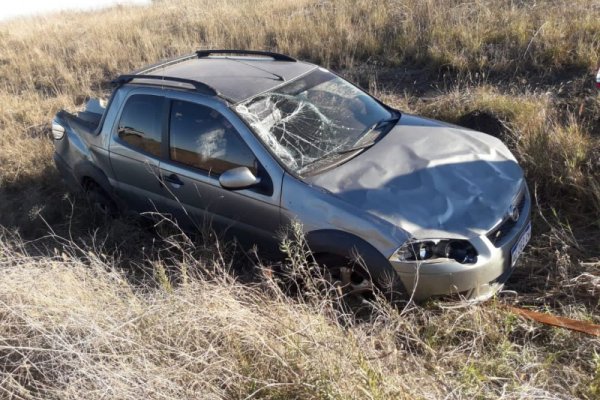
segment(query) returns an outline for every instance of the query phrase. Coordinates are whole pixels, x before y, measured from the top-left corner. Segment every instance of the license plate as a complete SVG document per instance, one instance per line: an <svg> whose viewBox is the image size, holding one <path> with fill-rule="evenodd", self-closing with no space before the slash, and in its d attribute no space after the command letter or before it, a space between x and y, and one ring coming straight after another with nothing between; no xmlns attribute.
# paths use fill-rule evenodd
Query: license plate
<svg viewBox="0 0 600 400"><path fill-rule="evenodd" d="M513 247L511 251L511 266L514 266L517 260L522 253L527 244L531 238L531 223L529 223L526 228L522 233L520 237Z"/></svg>

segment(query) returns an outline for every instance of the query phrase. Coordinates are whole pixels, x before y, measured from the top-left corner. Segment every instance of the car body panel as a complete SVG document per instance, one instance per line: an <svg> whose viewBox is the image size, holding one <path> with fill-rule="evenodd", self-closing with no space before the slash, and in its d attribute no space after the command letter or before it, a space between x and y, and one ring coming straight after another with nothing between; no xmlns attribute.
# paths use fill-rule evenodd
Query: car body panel
<svg viewBox="0 0 600 400"><path fill-rule="evenodd" d="M280 229L280 211L278 201L274 203L271 196L256 192L251 188L240 190L229 190L221 187L217 178L202 174L189 168L170 163L161 162L160 171L163 176L176 175L181 183L175 184L164 182L164 188L166 203L165 210L175 216L176 220L181 223L181 227L198 231L213 230L219 233L234 236L240 240L251 238L262 249L266 249L270 252L277 248L277 235Z"/></svg>
<svg viewBox="0 0 600 400"><path fill-rule="evenodd" d="M482 235L504 218L514 197L518 193L524 182L523 172L504 144L494 137L477 132L403 114L398 124L386 136L373 146L344 164L320 174L306 178L307 182L324 188L351 204L411 233L414 238L461 238L468 239Z"/></svg>
<svg viewBox="0 0 600 400"><path fill-rule="evenodd" d="M350 233L368 242L387 258L398 248L399 244L403 243L411 236L405 231L399 227L369 213L322 188L315 185L308 185L299 178L286 174L283 183L281 204L284 223L288 224L294 221L299 221L306 233L323 229L338 230Z"/></svg>
<svg viewBox="0 0 600 400"><path fill-rule="evenodd" d="M194 93L167 91L157 88L132 85L121 101L121 108L129 97L140 94L159 96L168 96L168 101L181 100L209 107L216 110L229 120L244 141L261 161L265 175L262 179L278 183L271 185L272 189L268 195L252 188L241 190L228 190L221 187L217 177L210 176L197 169L171 161L166 157L156 157L142 153L118 140L116 123L112 123L110 146L112 165L115 171L115 183L121 196L139 212L162 212L173 216L184 228L196 230L209 228L221 233L227 232L239 237L248 236L254 238L264 248L272 252L277 242L276 238L280 227L279 207L281 183L283 172L248 129L222 101L198 96ZM164 179L174 174L183 183L182 185L170 183ZM163 136L163 147L167 146L168 138ZM121 116L119 112L114 117L117 122ZM162 152L168 154L167 148Z"/></svg>
<svg viewBox="0 0 600 400"><path fill-rule="evenodd" d="M501 247L496 248L485 235L469 239L471 243L478 251L477 263L468 265L457 263L450 260L442 260L438 262L424 263L403 263L395 260L391 260L392 265L402 280L409 293L419 300L427 298L433 295L458 294L473 300L485 300L502 288L504 284L516 266L511 259L511 250L530 223L531 204L529 192L526 190L525 194L526 198L524 209L515 225L512 229L508 240L502 242Z"/></svg>
<svg viewBox="0 0 600 400"><path fill-rule="evenodd" d="M159 170L160 156L142 152L138 149L127 144L118 138L117 125L123 111L123 107L132 96L143 94L149 94L143 89L132 89L124 96L119 113L115 114L114 121L111 125L109 146L110 158L117 192L131 208L140 213L157 211L161 209L164 202L164 195L159 176ZM154 96L158 99L162 99L163 105L166 100L163 94Z"/></svg>

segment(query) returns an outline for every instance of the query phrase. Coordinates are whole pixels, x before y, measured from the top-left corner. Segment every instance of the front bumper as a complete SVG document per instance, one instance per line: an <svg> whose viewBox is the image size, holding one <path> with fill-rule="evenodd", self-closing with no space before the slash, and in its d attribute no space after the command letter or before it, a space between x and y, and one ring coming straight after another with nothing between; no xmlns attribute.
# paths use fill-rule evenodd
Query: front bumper
<svg viewBox="0 0 600 400"><path fill-rule="evenodd" d="M453 261L445 260L441 262L421 263L405 263L389 260L399 276L408 292L416 300L422 300L433 296L448 295L459 295L469 300L480 301L488 299L501 289L511 274L515 266L510 258L513 247L521 237L530 223L531 203L529 192L525 189L525 201L520 217L500 243L494 245L485 234L469 241L479 252L476 264L466 265Z"/></svg>

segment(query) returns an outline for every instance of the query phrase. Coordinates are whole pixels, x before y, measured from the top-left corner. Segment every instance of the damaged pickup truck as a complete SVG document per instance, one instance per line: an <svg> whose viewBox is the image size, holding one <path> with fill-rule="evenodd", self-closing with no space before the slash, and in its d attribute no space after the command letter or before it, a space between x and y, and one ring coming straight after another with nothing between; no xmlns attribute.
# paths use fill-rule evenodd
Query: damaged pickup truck
<svg viewBox="0 0 600 400"><path fill-rule="evenodd" d="M105 109L97 105L77 115L60 111L52 121L56 166L72 188L84 191L99 209L111 215L123 210L165 213L189 230L210 224L216 231L226 230L242 240L266 249L278 246L279 233L293 221L300 221L314 258L330 272L326 275L348 296L368 296L376 287L390 294L419 299L455 293L472 300L486 299L502 288L531 236L530 197L521 167L504 144L490 135L399 112L324 68L277 53L235 50L204 50L115 78L116 87Z"/></svg>

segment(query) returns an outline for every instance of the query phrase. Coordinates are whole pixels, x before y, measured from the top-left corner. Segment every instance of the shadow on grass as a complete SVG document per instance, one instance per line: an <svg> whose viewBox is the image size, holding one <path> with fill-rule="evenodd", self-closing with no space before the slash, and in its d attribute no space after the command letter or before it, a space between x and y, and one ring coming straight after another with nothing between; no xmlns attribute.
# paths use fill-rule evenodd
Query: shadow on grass
<svg viewBox="0 0 600 400"><path fill-rule="evenodd" d="M3 229L10 232L4 239L13 240L25 254L53 259L60 263L64 254L90 263L96 256L109 267L121 271L133 286L144 288L160 286L169 290L177 287L188 277L201 276L205 279L220 279L227 276L239 283L253 285L265 285L268 280L270 291L277 286L282 294L295 301L304 302L309 298L317 302L314 291L300 292L296 290L310 280L308 274L291 286L289 277L297 278L297 271L309 267L304 255L292 257L297 264L302 257L305 266L293 265L294 273L290 274L285 262L266 259L230 237L216 234L208 229L201 232L182 232L175 223L160 215L152 215L153 218L129 217L106 218L98 214L87 202L83 195L69 193L55 168L47 167L37 176L23 179L1 188L0 235ZM355 316L367 321L371 314L368 308L360 306ZM343 308L345 316L350 309Z"/></svg>
<svg viewBox="0 0 600 400"><path fill-rule="evenodd" d="M72 201L66 196L67 188L62 182L57 170L52 166L47 166L36 175L24 177L16 181L7 183L0 187L0 225L12 231L16 231L25 239L32 239L37 238L48 233L48 225L59 228L75 215Z"/></svg>
<svg viewBox="0 0 600 400"><path fill-rule="evenodd" d="M252 253L239 247L236 242L223 240L211 232L183 232L171 221L161 217L149 218L126 216L107 218L96 212L89 204L83 194L71 193L61 179L57 170L52 166L48 166L37 175L24 178L0 187L0 229L8 231L10 237L18 237L28 255L55 257L65 251L74 251L84 259L89 251L118 261L116 267L126 273L134 283L142 281L146 284L155 280L155 267L158 263L175 283L178 279L177 267L184 259L197 260L210 267L221 263L242 281L253 280L253 265L258 261Z"/></svg>

